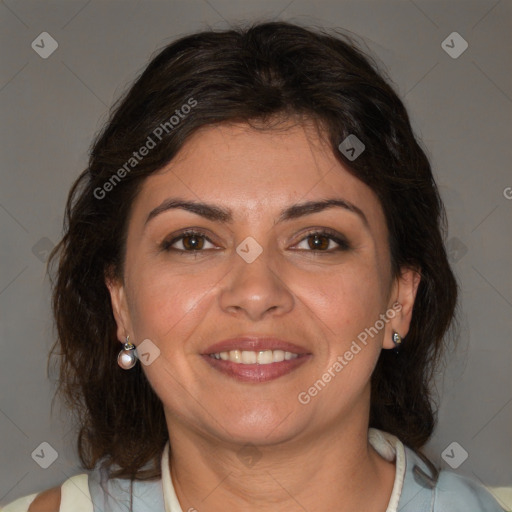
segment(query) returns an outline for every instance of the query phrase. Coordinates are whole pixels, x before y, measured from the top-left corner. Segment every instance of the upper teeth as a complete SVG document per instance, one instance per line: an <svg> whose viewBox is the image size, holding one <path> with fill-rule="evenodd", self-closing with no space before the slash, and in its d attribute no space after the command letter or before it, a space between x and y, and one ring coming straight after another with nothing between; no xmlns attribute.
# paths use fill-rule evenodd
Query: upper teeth
<svg viewBox="0 0 512 512"><path fill-rule="evenodd" d="M276 362L293 359L298 357L298 354L293 353L286 351L278 350L250 351L230 350L232 351L210 354L210 357L212 357L241 364L270 364Z"/></svg>

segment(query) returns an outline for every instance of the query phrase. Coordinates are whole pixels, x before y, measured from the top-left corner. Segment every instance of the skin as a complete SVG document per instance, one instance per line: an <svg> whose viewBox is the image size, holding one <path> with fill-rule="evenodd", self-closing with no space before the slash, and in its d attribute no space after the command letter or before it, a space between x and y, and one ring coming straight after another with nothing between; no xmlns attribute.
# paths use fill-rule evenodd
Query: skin
<svg viewBox="0 0 512 512"><path fill-rule="evenodd" d="M176 493L184 511L219 512L227 510L318 511L386 510L395 477L395 464L382 459L367 441L370 400L370 378L381 350L393 348L392 331L407 335L420 276L414 269L403 269L400 277L392 277L386 220L379 201L371 189L344 169L312 124L304 121L279 130L258 131L242 123L206 127L195 133L169 165L147 178L133 204L129 221L123 279L108 282L120 341L128 335L135 345L148 338L160 349L160 355L143 370L164 406L171 447L170 467ZM245 334L271 335L305 346L313 357L290 374L265 383L240 382L213 369L199 355L215 342ZM298 401L299 392L308 390L348 349L359 333L371 326L398 301L402 308L306 406ZM182 209L165 210L146 222L149 213L171 196L214 204L232 212L232 223L213 221ZM339 206L278 223L279 212L293 204L339 197L364 211L368 227L357 214ZM202 231L210 239L196 253L162 250L161 243L176 238L186 227ZM338 243L321 238L321 249L314 251L307 235L322 228L331 228L349 240L348 250L336 250ZM247 236L253 237L264 250L254 262L248 264L235 250ZM254 465L247 465L237 453L245 446L260 458ZM190 246L191 238L176 241L172 247L180 250Z"/></svg>

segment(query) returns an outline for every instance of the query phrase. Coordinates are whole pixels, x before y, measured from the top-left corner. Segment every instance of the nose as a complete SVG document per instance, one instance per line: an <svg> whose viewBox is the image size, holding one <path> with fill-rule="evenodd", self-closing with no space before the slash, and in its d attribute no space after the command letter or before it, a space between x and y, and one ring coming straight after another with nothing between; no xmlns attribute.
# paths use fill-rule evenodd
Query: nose
<svg viewBox="0 0 512 512"><path fill-rule="evenodd" d="M231 270L223 281L224 285L220 293L220 305L223 311L231 315L244 316L253 321L263 320L266 316L281 316L291 311L294 306L294 300L292 292L284 281L283 277L278 274L277 255L272 255L270 250L264 250L255 261L248 263L236 253L233 254L233 264Z"/></svg>

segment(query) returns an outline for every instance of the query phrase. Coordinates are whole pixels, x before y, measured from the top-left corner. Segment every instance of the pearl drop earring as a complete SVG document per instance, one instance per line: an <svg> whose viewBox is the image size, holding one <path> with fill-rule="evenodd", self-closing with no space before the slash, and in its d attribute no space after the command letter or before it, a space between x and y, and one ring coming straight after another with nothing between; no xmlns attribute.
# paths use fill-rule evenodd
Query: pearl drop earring
<svg viewBox="0 0 512 512"><path fill-rule="evenodd" d="M135 366L137 362L137 357L135 349L136 348L133 344L129 342L129 336L127 336L124 344L123 345L123 349L119 352L117 360L120 367L125 370L129 370Z"/></svg>

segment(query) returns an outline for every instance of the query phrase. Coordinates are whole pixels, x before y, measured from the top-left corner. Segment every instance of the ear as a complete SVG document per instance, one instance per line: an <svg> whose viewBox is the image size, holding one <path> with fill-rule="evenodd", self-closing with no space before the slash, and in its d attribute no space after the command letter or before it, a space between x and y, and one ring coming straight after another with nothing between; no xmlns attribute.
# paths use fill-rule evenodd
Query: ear
<svg viewBox="0 0 512 512"><path fill-rule="evenodd" d="M395 345L392 340L393 332L397 332L403 339L409 331L415 299L421 278L421 273L419 269L403 267L399 275L394 281L386 315L390 320L386 324L384 335L383 346L384 349L394 349Z"/></svg>
<svg viewBox="0 0 512 512"><path fill-rule="evenodd" d="M111 302L113 313L117 326L117 336L118 340L124 343L126 336L132 333L132 331L128 305L126 297L125 286L123 280L117 277L106 275L105 279L105 283L110 293Z"/></svg>

